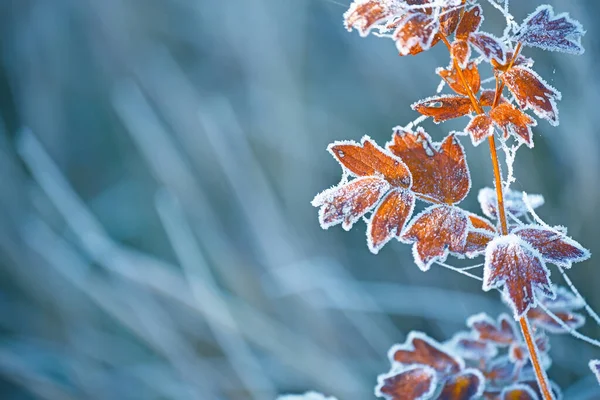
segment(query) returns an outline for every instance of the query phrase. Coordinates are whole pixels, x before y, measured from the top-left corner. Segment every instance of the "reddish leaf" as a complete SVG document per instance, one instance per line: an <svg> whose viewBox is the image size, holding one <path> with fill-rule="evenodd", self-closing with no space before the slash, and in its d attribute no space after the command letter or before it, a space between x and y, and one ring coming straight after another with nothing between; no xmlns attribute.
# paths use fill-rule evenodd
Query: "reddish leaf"
<svg viewBox="0 0 600 400"><path fill-rule="evenodd" d="M543 303L548 309L553 310L573 310L583 308L585 304L584 300L580 297L577 296L572 292L566 288L561 286L555 287L556 293L556 297L553 299L544 299Z"/></svg>
<svg viewBox="0 0 600 400"><path fill-rule="evenodd" d="M389 6L392 3L378 0L368 0L366 1L357 1L353 2L348 10L344 14L344 23L347 30L350 31L354 28L358 30L361 36L366 36L370 30L376 23L393 15L393 8Z"/></svg>
<svg viewBox="0 0 600 400"><path fill-rule="evenodd" d="M514 310L515 319L521 318L531 307L537 306L537 297L539 292L548 297L554 297L554 292L549 277L549 272L545 265L541 255L526 242L514 234L495 238L486 248L483 282L483 290L488 291L494 288L504 287L504 296Z"/></svg>
<svg viewBox="0 0 600 400"><path fill-rule="evenodd" d="M482 114L474 117L470 122L465 129L465 133L469 134L471 138L473 145L476 146L483 142L488 137L494 134L494 122L488 115Z"/></svg>
<svg viewBox="0 0 600 400"><path fill-rule="evenodd" d="M413 332L409 333L405 343L392 346L388 353L392 362L396 362L405 365L420 364L429 366L443 376L445 376L457 373L464 367L464 362L444 349L441 344L421 332Z"/></svg>
<svg viewBox="0 0 600 400"><path fill-rule="evenodd" d="M495 345L476 337L470 332L460 332L455 334L448 345L455 353L464 359L469 360L479 361L491 359L497 355L497 349Z"/></svg>
<svg viewBox="0 0 600 400"><path fill-rule="evenodd" d="M546 83L539 75L529 68L522 66L515 66L503 73L502 78L507 87L515 97L520 107L524 109L531 109L538 117L546 119L553 125L558 125L558 113L556 101L561 99L561 94L554 88Z"/></svg>
<svg viewBox="0 0 600 400"><path fill-rule="evenodd" d="M445 261L449 252L460 254L464 251L466 243L468 223L467 215L460 209L456 207L444 205L439 206L431 206L415 217L406 228L405 232L401 235L401 240L407 243L413 243L413 253L417 267L426 272L435 261Z"/></svg>
<svg viewBox="0 0 600 400"><path fill-rule="evenodd" d="M452 44L450 49L451 55L458 63L461 69L465 68L470 58L471 52L470 46L467 41L461 40L455 40Z"/></svg>
<svg viewBox="0 0 600 400"><path fill-rule="evenodd" d="M532 225L528 225L514 229L513 233L520 237L528 243L542 255L544 261L549 262L562 267L570 268L572 263L587 260L590 256L590 252L586 249L582 247L579 243L568 237L564 233L541 226Z"/></svg>
<svg viewBox="0 0 600 400"><path fill-rule="evenodd" d="M492 388L503 387L513 381L520 367L511 361L508 356L503 356L494 359L487 363L483 372L488 384L487 388L490 392Z"/></svg>
<svg viewBox="0 0 600 400"><path fill-rule="evenodd" d="M414 365L401 369L394 369L387 374L378 376L378 385L375 392L376 396L391 400L416 400L429 398L435 390L437 381L435 372L432 368L422 365Z"/></svg>
<svg viewBox="0 0 600 400"><path fill-rule="evenodd" d="M534 63L533 59L526 57L521 54L518 55L515 61L511 65L511 62L514 56L514 52L509 50L506 54L506 63L500 63L493 59L491 61L492 66L497 70L504 72L509 69L508 66L522 66L530 68L532 67Z"/></svg>
<svg viewBox="0 0 600 400"><path fill-rule="evenodd" d="M411 192L401 189L396 189L389 192L382 200L373 214L367 228L367 239L370 250L375 254L393 237L399 237L405 224L412 213L414 208L415 198Z"/></svg>
<svg viewBox="0 0 600 400"><path fill-rule="evenodd" d="M470 225L468 228L466 241L464 249L456 252L458 255L465 256L469 258L473 258L484 253L488 243L496 236L496 230L490 222L474 214L469 214L469 219Z"/></svg>
<svg viewBox="0 0 600 400"><path fill-rule="evenodd" d="M510 190L504 190L504 205L507 212L518 218L528 213L527 207L523 199L523 192L521 192ZM496 190L492 188L482 188L477 196L482 210L485 215L491 218L497 219L497 199ZM526 196L532 209L537 208L544 204L544 200L543 196L536 194Z"/></svg>
<svg viewBox="0 0 600 400"><path fill-rule="evenodd" d="M483 230L485 230L495 234L496 233L496 229L492 223L486 219L475 214L470 213L469 216L469 220L471 224L474 229Z"/></svg>
<svg viewBox="0 0 600 400"><path fill-rule="evenodd" d="M592 371L595 375L599 383L600 383L600 360L592 360L589 362L589 366Z"/></svg>
<svg viewBox="0 0 600 400"><path fill-rule="evenodd" d="M516 335L516 331L513 322L508 315L502 314L499 316L497 322L484 313L480 313L471 317L467 321L467 325L477 333L479 339L492 342L500 346L506 346L518 340Z"/></svg>
<svg viewBox="0 0 600 400"><path fill-rule="evenodd" d="M467 40L470 34L476 32L479 28L483 20L482 10L480 6L476 5L468 10L463 14L463 17L459 23L456 32L456 38L462 40Z"/></svg>
<svg viewBox="0 0 600 400"><path fill-rule="evenodd" d="M387 148L396 156L403 160L409 168L413 177L412 189L415 193L420 194L422 199L434 202L442 202L448 204L455 204L463 200L469 192L470 186L470 176L463 147L454 135L447 136L441 144L432 144L430 136L420 128L415 132L408 132L401 129L395 129L392 142L387 144Z"/></svg>
<svg viewBox="0 0 600 400"><path fill-rule="evenodd" d="M485 383L485 379L481 373L481 372L475 369L468 369L459 374L452 376L445 384L442 391L439 395L438 400L469 400L481 396Z"/></svg>
<svg viewBox="0 0 600 400"><path fill-rule="evenodd" d="M448 36L452 34L456 29L458 25L460 19L461 9L460 7L447 7L442 10L442 14L439 19L440 25L440 31L444 36Z"/></svg>
<svg viewBox="0 0 600 400"><path fill-rule="evenodd" d="M570 332L557 322L553 318L540 308L531 308L527 314L529 319L534 325L550 333L559 334L567 333ZM568 311L554 311L553 314L567 326L572 329L577 329L584 325L585 321L585 317L580 314Z"/></svg>
<svg viewBox="0 0 600 400"><path fill-rule="evenodd" d="M486 107L491 107L493 104L495 98L495 94L496 94L495 90L484 90L481 94L479 101L480 101L480 105ZM502 95L498 103L499 104L509 103Z"/></svg>
<svg viewBox="0 0 600 400"><path fill-rule="evenodd" d="M406 165L399 159L389 154L381 148L367 136L362 138L361 144L352 141L338 142L332 143L328 148L329 152L349 171L356 176L378 176L384 178L393 186L406 188L410 187L411 181L411 175Z"/></svg>
<svg viewBox="0 0 600 400"><path fill-rule="evenodd" d="M449 67L436 69L436 73L442 77L452 90L461 95L468 96L468 93L463 84L453 63ZM463 75L472 92L477 93L480 88L480 75L476 63L470 62L463 70Z"/></svg>
<svg viewBox="0 0 600 400"><path fill-rule="evenodd" d="M415 54L421 51L429 49L432 45L439 28L438 22L428 15L424 13L409 13L402 17L393 35L398 50L401 55Z"/></svg>
<svg viewBox="0 0 600 400"><path fill-rule="evenodd" d="M585 51L581 45L581 38L585 32L579 22L570 18L565 12L555 16L551 5L541 5L524 21L514 39L526 45L552 51L560 51L573 54L581 54Z"/></svg>
<svg viewBox="0 0 600 400"><path fill-rule="evenodd" d="M456 118L469 114L472 110L471 102L468 97L449 95L444 95L421 100L411 105L412 108L422 114L434 118L434 122L437 123Z"/></svg>
<svg viewBox="0 0 600 400"><path fill-rule="evenodd" d="M515 384L504 388L499 399L503 400L538 400L537 394L528 386L524 384Z"/></svg>
<svg viewBox="0 0 600 400"><path fill-rule="evenodd" d="M320 207L319 214L319 220L323 229L342 223L343 229L349 230L355 222L372 209L379 200L390 187L389 183L380 178L374 177L360 177L344 185L325 190L316 196L312 201L312 205L316 207Z"/></svg>
<svg viewBox="0 0 600 400"><path fill-rule="evenodd" d="M532 132L531 127L537 125L537 122L532 118L510 104L505 103L497 106L490 111L490 117L500 128L513 134L516 138L524 143L529 147L533 147Z"/></svg>
<svg viewBox="0 0 600 400"><path fill-rule="evenodd" d="M506 61L506 54L504 46L501 40L488 33L474 33L469 36L469 42L489 63L493 60L500 64L504 64Z"/></svg>

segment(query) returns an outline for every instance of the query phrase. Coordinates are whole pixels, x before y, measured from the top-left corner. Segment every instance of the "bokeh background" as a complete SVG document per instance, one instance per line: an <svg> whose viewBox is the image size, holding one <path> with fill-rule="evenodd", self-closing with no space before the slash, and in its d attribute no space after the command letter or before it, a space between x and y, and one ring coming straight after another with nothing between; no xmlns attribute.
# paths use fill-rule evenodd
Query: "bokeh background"
<svg viewBox="0 0 600 400"><path fill-rule="evenodd" d="M316 193L339 181L339 166L324 149L332 141L369 135L382 144L389 139L393 125L403 125L418 117L408 105L436 91L435 68L448 64L443 46L416 57L398 58L392 41L346 33L340 19L350 0L1 0L0 15L0 399L273 399L277 394L314 389L346 399L370 399L377 374L388 371L387 349L415 328L441 341L464 327L467 316L483 311L493 315L507 310L495 293L484 293L476 281L439 267L423 274L412 262L410 247L393 241L374 257L366 247L363 223L346 233L339 226L323 232L310 201ZM558 11L567 11L586 26L585 54L578 57L526 49L537 61L536 70L563 93L558 129L542 121L535 130L535 149L519 152L514 188L544 195L547 203L538 213L549 223L569 226L569 234L599 255L600 156L599 3L594 0L552 1ZM600 395L586 362L600 351L571 337L553 337L551 377L563 387L567 399L599 399ZM466 141L474 188L464 204L477 211L477 189L491 184L491 169L486 146L474 148ZM600 307L600 271L594 258L574 267L570 275L592 306ZM424 123L435 140L465 125L465 120L440 126ZM514 1L512 10L518 21L538 6L538 1ZM487 5L486 27L498 34L504 20ZM599 338L600 330L592 322L582 332Z"/></svg>

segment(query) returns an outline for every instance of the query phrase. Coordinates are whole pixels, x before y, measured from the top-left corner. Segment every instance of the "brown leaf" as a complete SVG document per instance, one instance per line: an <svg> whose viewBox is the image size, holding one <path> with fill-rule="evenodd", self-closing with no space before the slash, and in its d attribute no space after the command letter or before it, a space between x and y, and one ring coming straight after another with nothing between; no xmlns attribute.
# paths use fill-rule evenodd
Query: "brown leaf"
<svg viewBox="0 0 600 400"><path fill-rule="evenodd" d="M477 146L484 141L490 136L494 134L494 122L489 116L484 114L474 116L465 129L465 133L469 134L471 138L473 145Z"/></svg>
<svg viewBox="0 0 600 400"><path fill-rule="evenodd" d="M590 252L586 249L582 247L579 243L568 237L564 233L541 226L533 225L528 225L514 229L513 233L520 237L528 243L542 255L544 261L549 262L562 267L570 268L572 263L587 260L590 256Z"/></svg>
<svg viewBox="0 0 600 400"><path fill-rule="evenodd" d="M432 368L422 365L413 365L406 368L392 370L390 373L378 377L379 383L375 391L376 396L391 400L412 400L429 398L435 391L437 381L435 372Z"/></svg>
<svg viewBox="0 0 600 400"><path fill-rule="evenodd" d="M467 320L467 324L477 335L479 339L492 342L500 346L506 346L518 340L516 335L516 331L513 322L508 315L502 314L499 316L497 322L495 321L485 313L481 313L471 317Z"/></svg>
<svg viewBox="0 0 600 400"><path fill-rule="evenodd" d="M378 22L392 16L393 14L393 9L389 7L389 2L377 0L369 0L360 2L358 1L353 2L348 10L344 14L344 23L347 30L350 31L354 28L358 30L361 36L366 36L374 25Z"/></svg>
<svg viewBox="0 0 600 400"><path fill-rule="evenodd" d="M508 356L501 356L489 361L485 366L483 372L488 384L486 393L491 394L492 389L501 388L505 386L514 380L514 378L520 367L511 361Z"/></svg>
<svg viewBox="0 0 600 400"><path fill-rule="evenodd" d="M453 376L447 380L437 400L468 400L479 397L482 393L485 385L485 379L481 373L475 369L469 369Z"/></svg>
<svg viewBox="0 0 600 400"><path fill-rule="evenodd" d="M538 397L535 392L528 385L522 384L514 384L509 386L502 390L500 400L538 400Z"/></svg>
<svg viewBox="0 0 600 400"><path fill-rule="evenodd" d="M450 51L452 58L456 60L461 68L463 69L466 67L467 63L470 59L471 51L470 47L467 41L458 39L452 43Z"/></svg>
<svg viewBox="0 0 600 400"><path fill-rule="evenodd" d="M431 206L415 217L406 228L405 232L401 235L401 240L407 243L413 243L413 253L417 267L426 272L435 261L445 261L449 252L460 254L464 251L466 243L468 223L468 219L465 213L459 208L445 205L440 206Z"/></svg>
<svg viewBox="0 0 600 400"><path fill-rule="evenodd" d="M475 214L470 213L469 216L469 220L473 228L478 230L483 229L481 230L486 230L494 234L497 232L497 231L494 225L488 220Z"/></svg>
<svg viewBox="0 0 600 400"><path fill-rule="evenodd" d="M401 189L396 189L389 192L380 203L370 220L367 229L367 239L370 250L375 254L390 240L394 237L399 237L408 219L412 214L415 202L415 196L409 191Z"/></svg>
<svg viewBox="0 0 600 400"><path fill-rule="evenodd" d="M403 160L408 167L413 177L412 189L415 193L420 194L422 199L434 202L442 202L448 204L455 204L463 200L470 190L470 176L463 147L454 135L447 136L441 144L433 144L429 135L420 128L415 132L410 132L399 128L394 131L393 139L387 146L391 153Z"/></svg>
<svg viewBox="0 0 600 400"><path fill-rule="evenodd" d="M516 98L517 102L522 109L531 109L538 117L546 119L553 125L558 125L558 113L556 101L561 99L561 94L554 88L545 82L539 75L529 68L522 66L514 66L501 75L506 86Z"/></svg>
<svg viewBox="0 0 600 400"><path fill-rule="evenodd" d="M462 18L458 25L455 36L458 39L466 41L470 35L478 30L481 24L483 19L481 6L477 5L468 10L464 13Z"/></svg>
<svg viewBox="0 0 600 400"><path fill-rule="evenodd" d="M483 290L488 291L494 288L504 288L503 292L505 298L513 308L515 319L519 319L532 307L537 305L538 291L548 297L553 297L554 293L547 269L541 255L517 235L512 234L495 238L486 248L483 282Z"/></svg>
<svg viewBox="0 0 600 400"><path fill-rule="evenodd" d="M502 129L507 130L514 135L517 139L521 141L531 148L533 144L531 127L536 126L537 122L532 118L510 104L506 103L497 106L490 111L490 116L495 123Z"/></svg>
<svg viewBox="0 0 600 400"><path fill-rule="evenodd" d="M504 191L504 205L507 212L518 218L528 214L528 209L523 198L523 192L516 191L508 189ZM497 197L496 190L492 188L482 188L478 195L478 200L484 214L491 218L497 219ZM532 209L536 209L544 204L544 197L538 194L532 194L527 196L528 202Z"/></svg>
<svg viewBox="0 0 600 400"><path fill-rule="evenodd" d="M319 214L319 220L322 228L326 229L337 224L342 223L342 227L346 230L350 229L354 223L373 208L379 200L390 187L389 183L382 179L377 177L360 177L344 185L325 190L316 196L313 200L312 205L316 207L320 207Z"/></svg>
<svg viewBox="0 0 600 400"><path fill-rule="evenodd" d="M491 359L497 355L497 347L491 343L478 338L470 332L460 332L455 334L448 345L456 354L466 360L481 361Z"/></svg>
<svg viewBox="0 0 600 400"><path fill-rule="evenodd" d="M459 7L447 7L442 10L442 14L439 20L440 24L440 31L444 36L448 36L452 34L456 29L460 20L461 8Z"/></svg>
<svg viewBox="0 0 600 400"><path fill-rule="evenodd" d="M468 93L463 84L453 63L451 63L449 67L436 69L436 73L442 77L452 90L461 95L468 96ZM475 94L480 90L480 75L476 63L470 62L463 70L463 75L473 94Z"/></svg>
<svg viewBox="0 0 600 400"><path fill-rule="evenodd" d="M396 29L393 34L393 39L395 40L397 49L401 55L415 54L428 49L432 46L439 28L439 22L425 13L416 12L409 13L402 17Z"/></svg>
<svg viewBox="0 0 600 400"><path fill-rule="evenodd" d="M450 354L437 342L423 333L412 331L404 344L397 344L392 347L389 352L392 362L397 362L404 365L420 364L429 366L442 376L447 376L458 373L465 366L461 360Z"/></svg>
<svg viewBox="0 0 600 400"><path fill-rule="evenodd" d="M504 64L506 60L505 48L501 40L487 33L474 33L469 36L469 42L489 63L493 60L500 64Z"/></svg>
<svg viewBox="0 0 600 400"><path fill-rule="evenodd" d="M570 332L556 321L548 314L540 308L532 308L527 314L532 324L548 332L555 334L562 334ZM585 317L580 314L568 311L553 311L553 314L567 326L571 329L577 329L584 325L585 321Z"/></svg>
<svg viewBox="0 0 600 400"><path fill-rule="evenodd" d="M392 186L398 187L409 188L411 183L411 175L406 165L399 159L390 154L379 146L367 136L362 137L361 144L351 141L334 142L328 147L328 151L337 159L339 163L349 171L356 176L376 176L381 177L388 181Z"/></svg>
<svg viewBox="0 0 600 400"><path fill-rule="evenodd" d="M480 100L480 105L484 107L491 107L493 104L495 97L495 90L483 90L480 96L479 102ZM508 103L507 99L501 96L499 101L498 104Z"/></svg>
<svg viewBox="0 0 600 400"><path fill-rule="evenodd" d="M447 120L457 118L469 114L472 110L471 102L468 97L449 95L443 95L421 100L411 105L412 108L422 114L434 118L434 123L439 123Z"/></svg>

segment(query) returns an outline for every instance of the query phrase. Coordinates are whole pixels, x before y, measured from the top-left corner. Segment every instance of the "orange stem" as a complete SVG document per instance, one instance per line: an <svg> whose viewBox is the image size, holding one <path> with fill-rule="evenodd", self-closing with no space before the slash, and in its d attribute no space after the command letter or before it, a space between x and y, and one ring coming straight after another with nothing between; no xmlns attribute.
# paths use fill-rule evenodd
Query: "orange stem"
<svg viewBox="0 0 600 400"><path fill-rule="evenodd" d="M529 323L526 314L518 320L521 328L535 372L538 384L545 400L551 400L553 399L546 376L541 365L536 347L529 327ZM488 137L488 139L492 162L494 172L494 176L498 205L497 207L503 236L508 234L508 228L503 196L502 179L499 160L497 154L494 135ZM452 62L473 106L474 109L478 115L485 113L466 80L463 72L455 58L451 56ZM495 107L501 96L501 93L504 87L504 83L497 84L493 107ZM518 55L521 48L521 42L516 47L508 68L512 67ZM450 51L452 46L444 35L439 34L441 39Z"/></svg>

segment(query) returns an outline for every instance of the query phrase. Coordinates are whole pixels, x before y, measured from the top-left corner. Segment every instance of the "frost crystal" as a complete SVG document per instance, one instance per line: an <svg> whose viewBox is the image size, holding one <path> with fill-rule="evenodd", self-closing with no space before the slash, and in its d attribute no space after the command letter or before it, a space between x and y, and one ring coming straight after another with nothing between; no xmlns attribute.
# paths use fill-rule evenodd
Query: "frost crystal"
<svg viewBox="0 0 600 400"><path fill-rule="evenodd" d="M518 218L527 214L528 210L526 203L523 200L523 193L509 189L504 191L504 203L506 211ZM497 219L497 201L496 190L492 188L487 187L479 190L478 199L483 213L490 218ZM544 199L542 195L536 194L532 195L528 195L528 200L532 209L538 208L544 204Z"/></svg>

